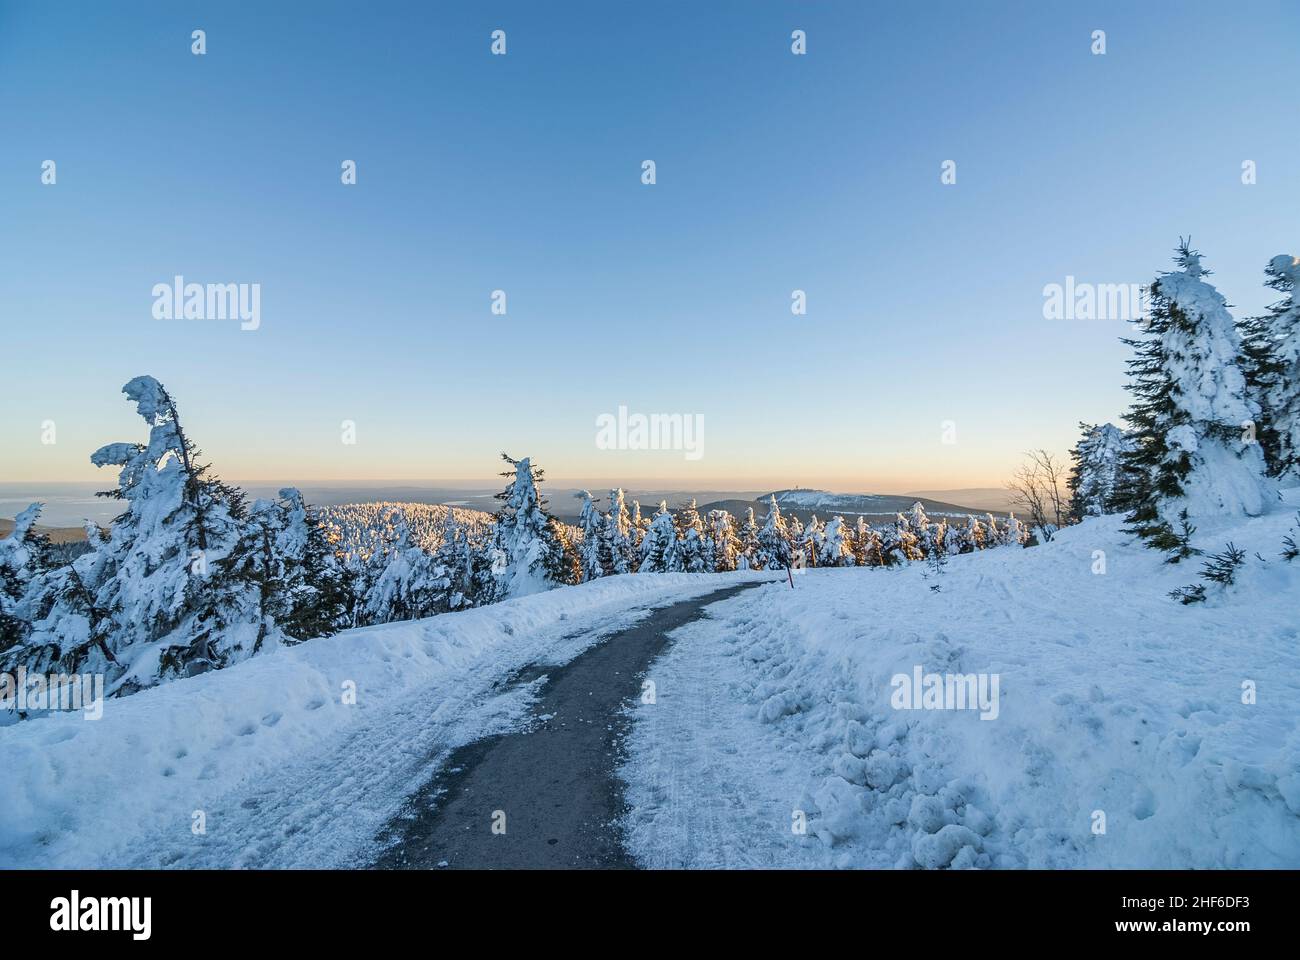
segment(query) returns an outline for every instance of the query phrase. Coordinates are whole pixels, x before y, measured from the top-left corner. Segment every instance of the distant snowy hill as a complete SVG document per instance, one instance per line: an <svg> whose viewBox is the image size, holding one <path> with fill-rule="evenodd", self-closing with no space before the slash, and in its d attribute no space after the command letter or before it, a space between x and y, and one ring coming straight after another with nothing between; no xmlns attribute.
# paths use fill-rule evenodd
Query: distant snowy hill
<svg viewBox="0 0 1300 960"><path fill-rule="evenodd" d="M903 496L962 504L979 511L989 511L998 514L1022 509L1014 502L1014 494L1005 487L978 487L968 488L933 490L917 490L909 491Z"/></svg>
<svg viewBox="0 0 1300 960"><path fill-rule="evenodd" d="M837 514L851 520L861 515L872 521L893 518L897 513L907 511L919 500L923 505L927 514L933 517L979 515L989 512L988 508L978 508L912 495L864 494L848 494L809 489L796 488L774 491L755 500L724 500L703 504L698 508L702 513L715 509L726 509L736 516L743 517L746 510L752 507L760 520L767 512L770 498L774 495L783 513L793 515L804 521L814 514L824 521ZM1006 510L998 509L991 512L1002 514Z"/></svg>

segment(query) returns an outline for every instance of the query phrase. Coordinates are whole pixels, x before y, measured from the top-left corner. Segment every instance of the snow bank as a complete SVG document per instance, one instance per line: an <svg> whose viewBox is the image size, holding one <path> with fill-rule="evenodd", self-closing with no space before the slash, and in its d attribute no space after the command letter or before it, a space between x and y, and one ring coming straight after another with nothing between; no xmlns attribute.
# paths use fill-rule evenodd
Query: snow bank
<svg viewBox="0 0 1300 960"><path fill-rule="evenodd" d="M1210 553L1232 540L1250 555L1234 587L1190 608L1166 597L1170 589L1198 581L1199 561L1167 565L1162 555L1130 542L1118 517L1099 517L1061 532L1053 543L1025 550L995 550L953 558L940 575L919 564L903 570L812 570L788 587L773 584L712 606L713 620L690 624L654 670L661 703L638 708L625 775L634 809L627 823L633 851L647 865L721 865L727 856L701 846L745 836L750 862L781 866L964 867L1299 867L1300 857L1300 659L1295 601L1300 597L1300 563L1279 559L1283 535L1296 522L1294 490L1290 507L1262 518L1202 525L1194 542ZM893 677L923 672L997 677L997 716L970 709L895 709ZM722 784L707 828L669 816L665 795L688 805L697 779ZM717 687L696 735L682 729L683 700L700 695L676 684L697 673ZM717 743L744 744L744 765L734 765ZM803 816L806 836L791 829Z"/></svg>
<svg viewBox="0 0 1300 960"><path fill-rule="evenodd" d="M562 663L602 634L641 619L650 605L709 592L754 575L674 575L617 577L436 618L357 629L272 652L221 671L174 682L105 704L101 721L88 721L79 713L40 717L0 729L0 867L337 866L365 863L366 845L407 796L430 775L440 753L520 719L528 691L494 697L510 674L531 662Z"/></svg>

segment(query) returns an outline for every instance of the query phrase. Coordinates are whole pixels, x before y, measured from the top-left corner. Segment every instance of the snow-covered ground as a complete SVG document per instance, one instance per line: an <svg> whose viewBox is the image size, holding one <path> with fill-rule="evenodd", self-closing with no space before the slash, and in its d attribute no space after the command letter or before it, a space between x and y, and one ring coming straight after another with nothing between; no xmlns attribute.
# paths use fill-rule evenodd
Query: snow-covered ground
<svg viewBox="0 0 1300 960"><path fill-rule="evenodd" d="M952 559L938 576L921 563L902 570L813 570L796 579L796 589L773 583L709 607L712 618L687 625L652 669L657 702L636 706L624 775L632 808L625 824L633 854L646 866L1039 867L1300 867L1300 563L1279 559L1283 538L1296 521L1294 489L1286 506L1256 520L1203 524L1193 542L1210 554L1230 540L1250 554L1234 587L1210 587L1208 603L1184 607L1166 593L1199 580L1200 559L1167 566L1162 555L1129 541L1117 516L1095 519L1065 530L1052 543L1025 550L995 550ZM997 710L904 710L893 707L895 674L910 677L918 666L925 673L997 676Z"/></svg>
<svg viewBox="0 0 1300 960"><path fill-rule="evenodd" d="M104 704L102 720L88 720L80 713L55 714L0 728L0 867L338 867L366 865L372 838L452 748L520 722L531 695L530 686L512 688L501 681L529 663L564 664L601 636L636 622L654 605L711 592L729 581L759 576L673 575L619 577L435 618L353 630L254 658L226 670L173 682Z"/></svg>

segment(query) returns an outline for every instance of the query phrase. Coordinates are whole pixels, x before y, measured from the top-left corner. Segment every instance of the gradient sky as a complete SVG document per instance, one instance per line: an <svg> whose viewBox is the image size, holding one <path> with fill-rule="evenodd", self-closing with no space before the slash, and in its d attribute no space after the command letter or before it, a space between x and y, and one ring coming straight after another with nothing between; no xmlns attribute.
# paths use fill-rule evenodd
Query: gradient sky
<svg viewBox="0 0 1300 960"><path fill-rule="evenodd" d="M119 387L137 373L158 376L177 398L187 429L226 479L301 483L330 479L482 478L496 473L498 451L534 457L552 477L873 491L1001 485L1028 447L1067 449L1079 420L1116 419L1125 409L1122 321L1045 321L1042 287L1071 275L1095 283L1146 282L1167 267L1178 236L1190 234L1230 302L1252 313L1277 297L1260 282L1271 255L1300 251L1300 6L1292 0L1255 3L444 3L390 4L0 3L0 311L5 361L0 381L0 481L102 479L87 458L102 443L146 436ZM233 321L154 320L150 288L178 273L192 281L261 283L262 329L245 332ZM596 449L595 418L622 404L634 411L703 414L705 455ZM508 55L490 56L489 34L507 30ZM358 162L358 185L339 184L342 160ZM808 32L808 55L790 54L792 29ZM192 29L207 30L207 56L190 54ZM794 288L808 291L808 315L790 314ZM495 288L509 294L507 317L488 310ZM642 160L657 161L658 184L640 184ZM1092 30L1107 31L1107 55L1090 54ZM58 162L57 186L40 184L45 159ZM940 184L940 164L957 161L957 185ZM956 421L957 444L940 444L941 421ZM357 444L340 443L342 420L357 422ZM1240 183L1245 159L1257 162L1258 184ZM56 422L57 444L40 443L44 420Z"/></svg>

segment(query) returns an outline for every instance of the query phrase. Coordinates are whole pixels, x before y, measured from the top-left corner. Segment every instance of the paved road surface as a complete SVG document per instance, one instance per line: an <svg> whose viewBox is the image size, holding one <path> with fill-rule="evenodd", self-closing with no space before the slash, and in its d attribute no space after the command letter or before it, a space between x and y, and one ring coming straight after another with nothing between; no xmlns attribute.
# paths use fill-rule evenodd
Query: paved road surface
<svg viewBox="0 0 1300 960"><path fill-rule="evenodd" d="M640 696L643 673L668 644L667 633L704 615L705 606L760 584L747 583L658 609L639 624L605 639L564 666L544 671L548 678L535 711L539 719L532 729L479 740L452 753L437 777L413 796L408 809L390 823L383 839L388 845L373 865L379 868L634 868L621 845L615 823L624 811L621 783L615 775L621 740L629 722L622 709L630 698ZM504 814L504 833L492 831Z"/></svg>

